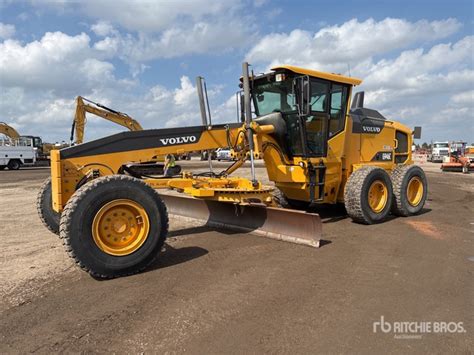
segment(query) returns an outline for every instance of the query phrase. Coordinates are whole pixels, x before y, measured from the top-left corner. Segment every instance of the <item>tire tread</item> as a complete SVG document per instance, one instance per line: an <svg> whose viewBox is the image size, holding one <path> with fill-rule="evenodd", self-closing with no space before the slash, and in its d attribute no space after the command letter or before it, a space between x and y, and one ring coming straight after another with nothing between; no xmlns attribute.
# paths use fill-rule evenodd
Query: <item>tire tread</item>
<svg viewBox="0 0 474 355"><path fill-rule="evenodd" d="M98 186L109 183L114 180L133 180L141 184L150 190L150 193L158 194L154 189L141 180L124 175L110 175L102 178L99 178L87 183L77 190L69 200L62 213L60 227L60 237L66 250L69 255L79 267L94 277L104 279L108 279L132 275L141 272L156 260L158 253L157 253L145 264L129 272L116 272L112 275L109 275L98 273L84 265L75 254L70 242L70 232L72 225L71 221L73 213L81 200L89 193ZM161 207L165 221L160 234L159 246L160 250L164 243L168 231L169 223L168 215L165 204L161 201Z"/></svg>
<svg viewBox="0 0 474 355"><path fill-rule="evenodd" d="M42 223L48 230L57 235L60 233L59 226L53 226L49 223L47 221L43 211L42 204L47 187L51 182L51 177L48 177L43 183L37 195L36 203L36 207L38 215Z"/></svg>
<svg viewBox="0 0 474 355"><path fill-rule="evenodd" d="M392 172L391 177L393 188L393 194L394 196L392 208L392 213L395 215L405 217L412 215L403 204L403 200L401 195L403 192L402 186L404 182L405 177L411 169L422 169L415 165L398 165ZM422 178L426 186L426 179L424 174Z"/></svg>
<svg viewBox="0 0 474 355"><path fill-rule="evenodd" d="M375 166L363 166L351 174L346 184L344 194L344 202L346 210L348 214L354 222L365 224L371 224L380 222L378 221L374 221L368 218L367 214L364 211L362 199L363 199L362 192L364 183L370 174L375 170L379 169L385 171L379 167ZM389 186L387 187L390 189L393 187Z"/></svg>

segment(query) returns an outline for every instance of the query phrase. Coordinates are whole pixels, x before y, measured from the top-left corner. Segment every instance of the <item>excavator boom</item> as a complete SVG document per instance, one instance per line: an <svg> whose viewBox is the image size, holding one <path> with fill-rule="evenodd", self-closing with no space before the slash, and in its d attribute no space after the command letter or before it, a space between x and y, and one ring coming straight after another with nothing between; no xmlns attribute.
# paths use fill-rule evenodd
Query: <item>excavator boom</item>
<svg viewBox="0 0 474 355"><path fill-rule="evenodd" d="M0 134L3 134L12 139L16 139L20 138L20 134L11 126L4 122L0 122Z"/></svg>
<svg viewBox="0 0 474 355"><path fill-rule="evenodd" d="M133 118L126 114L109 108L105 106L82 97L78 96L76 100L76 109L71 134L71 141L78 145L84 142L84 136L86 120L86 113L90 113L92 114L110 121L122 126L132 131L139 131L143 130L142 126ZM74 142L74 133L76 138ZM90 103L91 104L85 103L85 101Z"/></svg>

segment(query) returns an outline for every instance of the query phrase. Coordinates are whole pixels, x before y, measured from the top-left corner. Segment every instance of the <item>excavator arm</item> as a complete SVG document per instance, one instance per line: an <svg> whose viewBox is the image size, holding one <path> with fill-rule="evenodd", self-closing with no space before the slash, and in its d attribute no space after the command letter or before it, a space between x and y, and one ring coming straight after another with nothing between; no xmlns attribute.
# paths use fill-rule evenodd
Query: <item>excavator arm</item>
<svg viewBox="0 0 474 355"><path fill-rule="evenodd" d="M86 113L90 113L92 114L110 121L122 126L132 131L139 131L143 130L142 126L134 119L128 115L122 112L116 111L98 103L96 103L80 96L78 96L76 100L76 108L75 115L71 132L71 141L75 144L79 144L83 143L84 139L85 126L87 121L86 118ZM75 142L74 139L74 134L75 136Z"/></svg>
<svg viewBox="0 0 474 355"><path fill-rule="evenodd" d="M12 127L6 123L4 122L0 122L0 133L3 134L12 139L16 139L20 138L20 134Z"/></svg>

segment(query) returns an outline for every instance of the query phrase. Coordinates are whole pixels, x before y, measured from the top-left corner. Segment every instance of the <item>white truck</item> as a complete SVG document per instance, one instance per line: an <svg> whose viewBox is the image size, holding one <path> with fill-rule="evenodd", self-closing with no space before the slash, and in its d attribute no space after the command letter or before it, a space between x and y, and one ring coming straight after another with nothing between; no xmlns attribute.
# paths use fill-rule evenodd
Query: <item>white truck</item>
<svg viewBox="0 0 474 355"><path fill-rule="evenodd" d="M12 139L8 138L0 139L0 170L6 169L6 167L10 170L17 170L23 165L34 165L36 162L36 151L33 142L34 141L30 138L21 137L17 139Z"/></svg>
<svg viewBox="0 0 474 355"><path fill-rule="evenodd" d="M225 160L232 160L230 149L226 148L218 148L216 151L216 158L218 161Z"/></svg>
<svg viewBox="0 0 474 355"><path fill-rule="evenodd" d="M449 155L449 142L441 142L437 141L439 142L434 142L432 145L432 150L431 155L429 160L432 162L443 162L444 157L448 157Z"/></svg>

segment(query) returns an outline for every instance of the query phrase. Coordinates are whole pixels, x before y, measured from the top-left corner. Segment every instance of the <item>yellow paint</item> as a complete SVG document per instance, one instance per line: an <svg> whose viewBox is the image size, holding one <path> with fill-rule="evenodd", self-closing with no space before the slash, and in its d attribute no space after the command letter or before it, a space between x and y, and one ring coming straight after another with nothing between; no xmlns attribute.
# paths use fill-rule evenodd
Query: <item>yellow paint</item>
<svg viewBox="0 0 474 355"><path fill-rule="evenodd" d="M380 213L385 207L387 203L388 197L388 191L386 185L382 181L376 180L370 185L368 195L368 200L370 208L376 213Z"/></svg>
<svg viewBox="0 0 474 355"><path fill-rule="evenodd" d="M362 83L362 80L354 77L348 77L343 75L332 73L323 72L310 69L303 68L291 65L278 65L280 66L275 66L271 68L271 70L286 69L298 74L307 75L313 77L320 78L335 82L349 84L354 85L358 85Z"/></svg>
<svg viewBox="0 0 474 355"><path fill-rule="evenodd" d="M128 199L117 199L106 204L99 210L94 218L92 226L92 233L94 241L101 250L109 255L122 256L128 255L138 250L148 238L150 226L150 222L147 214L144 208L136 202Z"/></svg>
<svg viewBox="0 0 474 355"><path fill-rule="evenodd" d="M424 193L424 189L423 184L419 177L415 176L410 179L410 180L407 186L407 197L409 204L415 207L418 206L422 199Z"/></svg>

